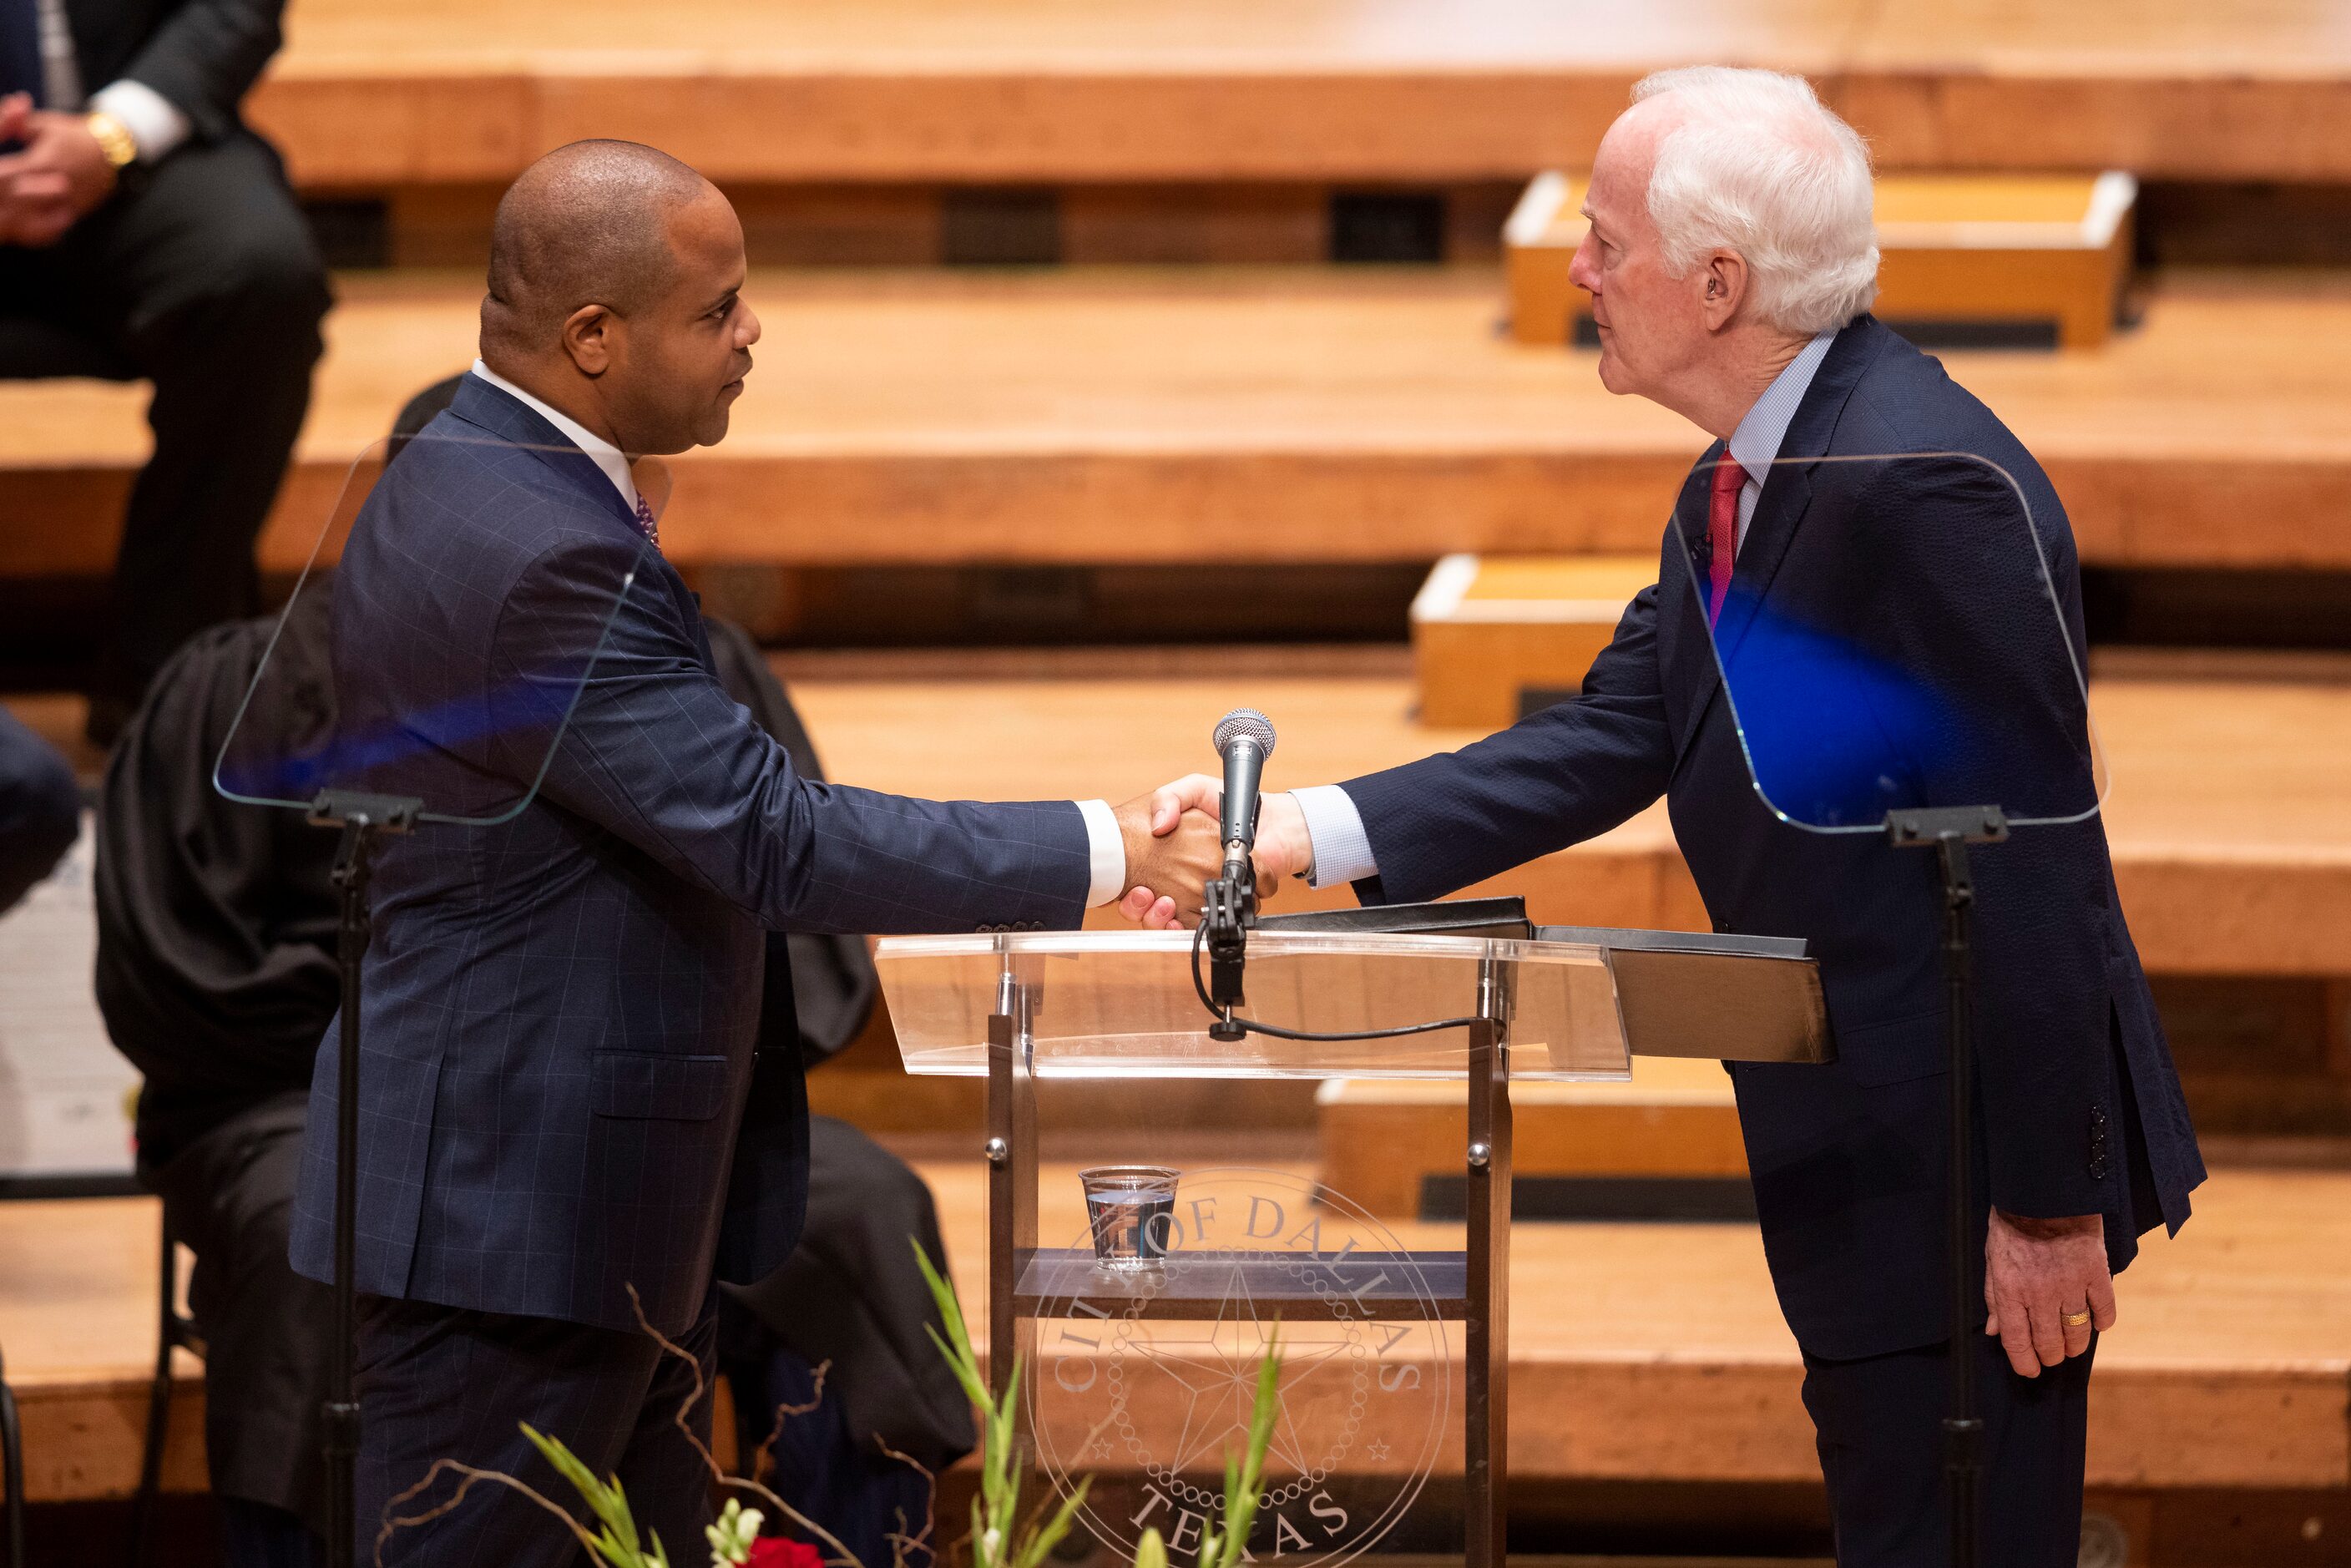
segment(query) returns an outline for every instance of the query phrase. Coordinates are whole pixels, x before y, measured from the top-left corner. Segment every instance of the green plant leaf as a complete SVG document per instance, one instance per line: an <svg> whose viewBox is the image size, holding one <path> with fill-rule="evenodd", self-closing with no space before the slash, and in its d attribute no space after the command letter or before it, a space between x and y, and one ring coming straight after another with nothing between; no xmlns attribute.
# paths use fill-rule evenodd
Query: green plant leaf
<svg viewBox="0 0 2351 1568"><path fill-rule="evenodd" d="M1070 1531L1091 1488L1092 1477L1079 1482L1063 1500L1060 1507L1040 1528L1032 1528L1011 1568L1034 1568Z"/></svg>
<svg viewBox="0 0 2351 1568"><path fill-rule="evenodd" d="M1133 1568L1168 1568L1168 1561L1164 1540L1156 1527L1148 1527L1136 1548Z"/></svg>

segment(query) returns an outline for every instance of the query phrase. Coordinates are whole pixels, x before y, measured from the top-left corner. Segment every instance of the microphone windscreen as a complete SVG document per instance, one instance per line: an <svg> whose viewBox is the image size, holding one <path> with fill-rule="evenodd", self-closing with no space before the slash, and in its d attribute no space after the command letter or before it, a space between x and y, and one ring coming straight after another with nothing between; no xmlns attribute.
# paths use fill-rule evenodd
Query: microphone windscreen
<svg viewBox="0 0 2351 1568"><path fill-rule="evenodd" d="M1218 722L1212 734L1212 745L1220 755L1233 739L1245 736L1256 741L1264 756L1270 757L1274 750L1276 738L1274 728L1265 716L1256 710L1245 707L1232 710Z"/></svg>

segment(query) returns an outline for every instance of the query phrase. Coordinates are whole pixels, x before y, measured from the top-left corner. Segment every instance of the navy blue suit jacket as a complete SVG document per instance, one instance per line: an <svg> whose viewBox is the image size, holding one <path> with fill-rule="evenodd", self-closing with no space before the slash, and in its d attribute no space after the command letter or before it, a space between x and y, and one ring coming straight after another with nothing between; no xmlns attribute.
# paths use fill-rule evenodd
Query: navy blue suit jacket
<svg viewBox="0 0 2351 1568"><path fill-rule="evenodd" d="M450 407L390 465L356 520L334 583L334 672L344 737L365 738L368 781L453 814L483 818L510 808L538 772L571 692L579 699L528 806L496 826L430 825L384 842L372 893L373 938L364 967L356 1282L362 1291L473 1309L632 1328L632 1285L656 1326L679 1331L695 1315L714 1275L747 1283L779 1265L796 1240L805 1194L805 1113L798 1061L754 1052L768 927L868 934L1079 925L1091 873L1085 827L1073 803L942 804L810 781L717 683L693 594L639 533L611 480L533 411L471 377ZM332 1025L318 1058L291 1249L297 1269L329 1279L337 1056Z"/></svg>
<svg viewBox="0 0 2351 1568"><path fill-rule="evenodd" d="M1664 794L1683 854L1719 931L1806 937L1819 963L1839 1058L1832 1066L1738 1064L1733 1074L1768 1256L1788 1322L1808 1352L1837 1360L1927 1344L1946 1338L1943 1280L1946 1019L1939 958L1940 888L1932 854L1891 849L1881 836L1824 837L1780 822L1757 797L1719 675L1680 534L1667 528L1658 584L1635 599L1576 698L1465 749L1349 782L1381 874L1358 887L1366 903L1437 897L1618 825ZM1972 851L1977 886L1980 1199L2024 1216L2105 1215L2110 1260L2120 1268L2148 1228L2181 1223L2203 1171L2175 1071L2117 900L2101 820L2019 831L2008 843ZM2018 634L2032 557L2005 484L1954 485L1949 460L1922 465L1802 463L1776 467L1761 488L1719 632L1735 661L1743 622L1761 612L1867 629L1874 640L1928 647L1931 667L1968 674L1971 689L2001 694L2000 752L1937 794L1941 802L2085 806L2094 799L2077 685L2054 633ZM1928 358L1866 315L1838 334L1791 423L1782 458L1946 452L1985 457L2014 476L2028 501L2077 653L2082 643L2077 557L2061 504L2037 465L1997 419ZM2014 521L2014 552L1995 562L1959 543L1991 538L1988 507ZM1694 469L1679 504L1696 540L1717 446Z"/></svg>

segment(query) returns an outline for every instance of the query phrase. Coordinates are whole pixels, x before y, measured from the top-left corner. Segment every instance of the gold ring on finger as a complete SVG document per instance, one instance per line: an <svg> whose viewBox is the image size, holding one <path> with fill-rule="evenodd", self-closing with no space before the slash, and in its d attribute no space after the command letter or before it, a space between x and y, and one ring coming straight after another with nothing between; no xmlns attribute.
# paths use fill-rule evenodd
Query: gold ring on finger
<svg viewBox="0 0 2351 1568"><path fill-rule="evenodd" d="M2093 1314L2089 1309L2085 1308L2076 1312L2064 1314L2061 1318L2061 1322L2064 1327L2071 1329L2083 1327L2090 1323Z"/></svg>

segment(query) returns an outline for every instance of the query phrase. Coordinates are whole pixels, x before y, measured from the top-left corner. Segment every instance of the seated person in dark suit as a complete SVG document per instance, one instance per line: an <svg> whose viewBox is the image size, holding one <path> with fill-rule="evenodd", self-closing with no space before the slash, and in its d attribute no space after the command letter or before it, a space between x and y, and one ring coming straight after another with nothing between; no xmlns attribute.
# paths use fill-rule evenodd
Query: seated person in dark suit
<svg viewBox="0 0 2351 1568"><path fill-rule="evenodd" d="M282 0L0 0L0 377L97 376L152 381L153 454L131 495L116 569L115 604L89 711L92 738L108 742L172 649L201 627L258 610L252 549L303 419L329 293L321 262L273 150L240 122L239 103L278 46Z"/></svg>
<svg viewBox="0 0 2351 1568"><path fill-rule="evenodd" d="M97 995L114 1042L146 1074L136 1116L140 1176L162 1197L170 1228L197 1254L190 1305L206 1338L206 1454L234 1568L324 1561L320 1407L328 1383L330 1291L290 1270L288 1228L313 1055L338 1002L336 900L328 878L336 838L297 814L224 801L212 789L209 771L277 623L266 618L222 625L191 641L162 670L112 758L99 821ZM920 1481L895 1463L875 1467L876 1437L938 1469L971 1443L970 1416L921 1332L933 1312L903 1238L923 1234L944 1268L928 1193L909 1169L848 1127L817 1118L805 1254L728 1306L726 1339L745 1383L737 1402L760 1441L772 1419L769 1385L789 1389L819 1361L832 1362L826 1407L789 1425L775 1489L845 1541L875 1542L924 1503ZM843 1047L865 1024L879 988L862 938L774 935L761 1047L800 1051L810 1066ZM301 595L274 654L276 692L308 695L267 715L289 753L327 734L335 710L327 659L327 591ZM723 683L814 777L821 777L799 717L749 637L732 624L706 622ZM412 433L446 403L454 380L412 402L398 433ZM804 1290L861 1303L848 1318L815 1301L803 1326L789 1304ZM828 1234L848 1223L888 1231L888 1247ZM852 1217L822 1196L862 1191L869 1207Z"/></svg>
<svg viewBox="0 0 2351 1568"><path fill-rule="evenodd" d="M11 907L54 867L75 841L78 831L79 790L73 773L63 757L5 710L0 710L0 912Z"/></svg>

